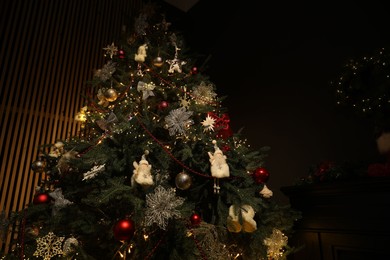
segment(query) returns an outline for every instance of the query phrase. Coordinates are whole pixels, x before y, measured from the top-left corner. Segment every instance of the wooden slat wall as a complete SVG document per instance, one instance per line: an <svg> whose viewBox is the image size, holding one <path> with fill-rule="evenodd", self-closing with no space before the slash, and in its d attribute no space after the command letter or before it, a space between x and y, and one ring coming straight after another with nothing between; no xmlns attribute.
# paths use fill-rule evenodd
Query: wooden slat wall
<svg viewBox="0 0 390 260"><path fill-rule="evenodd" d="M94 69L99 68L104 64L102 48L119 38L123 24L129 24L129 19L133 19L141 6L142 0L14 0L2 0L0 4L0 127L0 211L4 211L8 217L11 212L23 209L31 200L40 177L31 170L30 166L37 158L39 145L50 144L78 133L79 125L74 120L74 116L84 104L81 94L85 91L85 82L92 77ZM0 237L0 251L7 252L13 230L9 230L5 237Z"/></svg>

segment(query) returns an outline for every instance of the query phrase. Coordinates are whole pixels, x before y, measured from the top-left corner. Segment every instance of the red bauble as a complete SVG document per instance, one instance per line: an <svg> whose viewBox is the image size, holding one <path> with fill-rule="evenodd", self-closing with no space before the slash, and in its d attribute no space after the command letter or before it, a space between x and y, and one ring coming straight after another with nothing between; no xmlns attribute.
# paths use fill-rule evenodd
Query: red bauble
<svg viewBox="0 0 390 260"><path fill-rule="evenodd" d="M191 74L195 75L198 74L198 68L196 67L192 67L191 72Z"/></svg>
<svg viewBox="0 0 390 260"><path fill-rule="evenodd" d="M42 193L38 193L34 195L33 202L34 205L45 204L50 203L51 199L51 198L47 193L43 192Z"/></svg>
<svg viewBox="0 0 390 260"><path fill-rule="evenodd" d="M200 224L202 220L199 214L195 213L194 213L190 216L190 220L191 224L195 226Z"/></svg>
<svg viewBox="0 0 390 260"><path fill-rule="evenodd" d="M123 50L119 50L118 52L118 56L120 59L124 59L125 57L125 52Z"/></svg>
<svg viewBox="0 0 390 260"><path fill-rule="evenodd" d="M135 225L133 221L131 219L127 218L125 219L120 220L114 225L113 230L114 236L117 240L124 241L129 240L133 237L135 230Z"/></svg>
<svg viewBox="0 0 390 260"><path fill-rule="evenodd" d="M262 184L267 182L269 178L270 174L269 174L268 170L263 167L260 167L256 169L252 175L252 176L254 180L257 184Z"/></svg>
<svg viewBox="0 0 390 260"><path fill-rule="evenodd" d="M159 109L164 109L168 107L169 105L170 104L166 101L161 101L159 105L158 104Z"/></svg>

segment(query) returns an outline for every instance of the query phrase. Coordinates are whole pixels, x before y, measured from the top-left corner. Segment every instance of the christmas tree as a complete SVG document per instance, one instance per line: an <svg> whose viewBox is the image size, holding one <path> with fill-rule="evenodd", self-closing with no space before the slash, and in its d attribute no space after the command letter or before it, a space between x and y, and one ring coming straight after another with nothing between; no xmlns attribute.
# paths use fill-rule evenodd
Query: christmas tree
<svg viewBox="0 0 390 260"><path fill-rule="evenodd" d="M43 177L32 202L21 212L16 212L15 221L19 225L18 236L12 251L3 259L14 259L35 257L48 259L283 259L295 250L288 245L288 238L293 232L294 222L300 218L300 213L286 205L280 206L272 199L272 192L266 184L270 174L265 166L265 160L268 155L269 147L253 149L239 131L235 132L231 128L227 108L223 107L223 97L217 96L216 87L202 69L197 68L199 62L187 47L183 35L173 29L165 15L152 6L147 5L133 22L131 32L124 33L123 38L102 48L107 62L95 72L88 85L89 93L86 97L86 104L75 117L82 126L79 135L42 146L39 158L32 164L32 169Z"/></svg>

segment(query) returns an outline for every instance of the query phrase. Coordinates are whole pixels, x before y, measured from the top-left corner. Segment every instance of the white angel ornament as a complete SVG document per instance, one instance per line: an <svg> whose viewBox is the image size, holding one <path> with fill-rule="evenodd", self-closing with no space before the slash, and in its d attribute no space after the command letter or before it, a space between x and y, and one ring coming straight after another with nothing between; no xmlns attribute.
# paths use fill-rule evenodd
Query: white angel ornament
<svg viewBox="0 0 390 260"><path fill-rule="evenodd" d="M133 163L134 168L133 173L131 180L131 186L134 186L135 184L136 183L140 185L145 188L154 185L153 177L151 173L151 171L152 165L150 165L145 156L149 153L147 149L138 164L135 160Z"/></svg>
<svg viewBox="0 0 390 260"><path fill-rule="evenodd" d="M213 142L215 148L215 152L214 153L208 152L210 164L211 164L211 169L210 167L211 174L214 178L214 193L219 193L220 189L219 183L219 179L222 178L229 177L230 175L230 171L229 166L226 161L227 158L219 148L216 144L216 140L211 141Z"/></svg>
<svg viewBox="0 0 390 260"><path fill-rule="evenodd" d="M146 57L147 57L147 55L146 51L148 48L147 44L142 44L144 45L139 46L137 53L136 55L135 53L135 58L134 58L136 62L142 63L144 62Z"/></svg>
<svg viewBox="0 0 390 260"><path fill-rule="evenodd" d="M236 233L241 232L241 231L251 233L249 232L254 232L257 228L257 224L255 220L254 221L255 212L251 205L244 204L246 205L242 205L239 209L235 205L231 205L229 209L229 215L227 221L227 227L230 232L232 232ZM242 225L240 222L239 214L241 214L242 220Z"/></svg>

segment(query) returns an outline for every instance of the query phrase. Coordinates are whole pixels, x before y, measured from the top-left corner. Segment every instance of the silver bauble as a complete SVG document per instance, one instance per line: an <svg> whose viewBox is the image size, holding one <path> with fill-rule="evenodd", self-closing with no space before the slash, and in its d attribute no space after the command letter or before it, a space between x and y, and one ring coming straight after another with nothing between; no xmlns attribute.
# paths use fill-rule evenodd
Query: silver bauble
<svg viewBox="0 0 390 260"><path fill-rule="evenodd" d="M175 181L176 187L182 190L187 190L192 184L192 179L190 175L185 172L181 172L176 176Z"/></svg>
<svg viewBox="0 0 390 260"><path fill-rule="evenodd" d="M34 161L31 166L31 169L35 172L41 173L42 172L45 170L46 165L45 161L41 160L43 159L39 159L35 161Z"/></svg>

